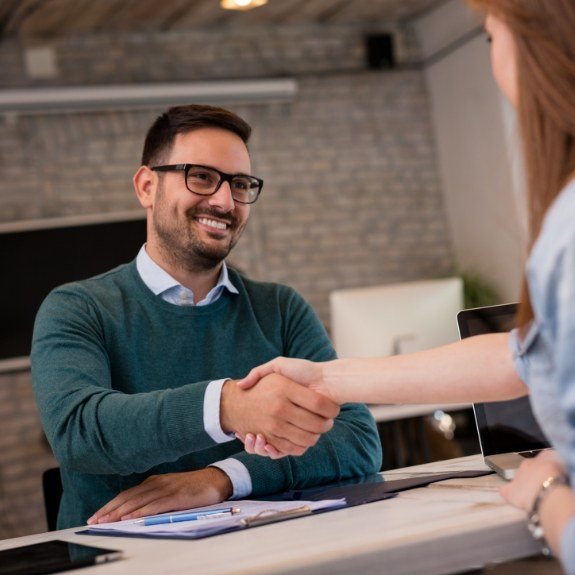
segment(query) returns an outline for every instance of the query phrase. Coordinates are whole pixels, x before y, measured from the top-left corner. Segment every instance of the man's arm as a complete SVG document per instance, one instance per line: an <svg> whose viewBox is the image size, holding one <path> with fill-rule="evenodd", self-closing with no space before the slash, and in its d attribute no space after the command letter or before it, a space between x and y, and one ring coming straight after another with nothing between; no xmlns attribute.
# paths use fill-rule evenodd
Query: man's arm
<svg viewBox="0 0 575 575"><path fill-rule="evenodd" d="M300 457L286 457L278 462L241 452L233 455L227 461L234 461L248 470L252 486L252 495L263 495L293 488L310 486L355 476L361 476L378 471L381 465L381 446L373 418L364 405L343 405L339 416L334 420L332 430L320 437L316 446L309 449ZM201 503L202 497L210 497L204 477L208 470L168 475L163 478L150 479L118 496L97 512L92 521L116 520L124 516L139 517L147 513L155 513L215 502L210 498ZM322 410L321 395L301 397L300 392L305 388L284 378L270 378L269 382L261 382L261 396L251 395L236 387L233 381L228 382L229 389L239 393L228 397L224 394L221 406L221 422L227 431L246 431L252 423L250 418L243 422L237 414L264 416L277 409L272 405L284 392L293 404L312 409L305 415L306 419L315 409ZM282 300L282 308L284 352L319 360L333 359L335 353L323 328L311 308L294 292L288 290L289 297ZM278 432L274 422L277 418L272 415L270 433ZM218 484L224 473L212 477ZM275 415L279 416L284 408L280 406ZM197 490L203 485L205 489L199 494ZM302 417L301 411L295 420Z"/></svg>
<svg viewBox="0 0 575 575"><path fill-rule="evenodd" d="M86 473L124 475L136 472L144 472L161 462L174 461L187 453L215 445L203 428L202 413L203 398L208 382L194 382L175 389L160 389L143 393L124 393L113 388L110 359L106 346L114 344L107 341L96 307L74 289L66 287L52 293L41 306L36 319L31 357L33 387L46 434L59 462L70 469Z"/></svg>
<svg viewBox="0 0 575 575"><path fill-rule="evenodd" d="M323 483L333 482L355 477L359 477L378 472L381 467L382 458L381 445L373 419L367 408L360 404L344 404L331 431L321 436L317 444L298 457L290 456L275 460L255 455L251 455L244 451L232 456L245 464L251 475L253 488L251 497L256 497L292 489L306 488Z"/></svg>
<svg viewBox="0 0 575 575"><path fill-rule="evenodd" d="M204 395L209 381L191 382L180 387L142 392L124 393L113 388L109 347L115 345L109 333L105 333L98 309L78 288L69 286L55 291L46 300L39 311L35 327L32 355L33 386L47 436L60 463L70 469L86 473L127 475L136 472L144 472L161 463L175 461L184 455L216 445L204 427L203 412ZM266 426L266 432L271 434L272 430Z"/></svg>
<svg viewBox="0 0 575 575"><path fill-rule="evenodd" d="M282 377L275 375L265 379L252 390L242 390L232 381L228 382L230 393L226 398L222 397L222 427L227 430L243 429L244 425L250 428L261 426L276 434L273 439L281 445L286 442L291 449L291 441L284 438L286 434L303 445L296 450L302 455L309 446L315 444L323 433L333 426L333 419L339 412L339 407L320 395ZM88 523L101 523L123 519L134 519L147 515L207 505L220 502L232 496L232 483L226 473L220 469L212 466L202 470L151 476L140 484L121 493L100 509L89 519ZM285 424L290 418L314 432L303 429L292 430L293 424ZM322 417L316 412L324 412Z"/></svg>
<svg viewBox="0 0 575 575"><path fill-rule="evenodd" d="M356 476L361 476L378 471L381 465L381 446L369 411L363 406L348 404L343 406L332 430L321 436L317 445L306 450L301 457L286 457L277 461L242 452L233 457L241 462L249 470L253 486L252 495L264 495L294 488L302 488ZM124 519L134 519L148 515L218 503L231 497L231 484L225 473L213 466L202 470L152 476L140 484L121 493L100 509L89 519L89 523L102 523Z"/></svg>
<svg viewBox="0 0 575 575"><path fill-rule="evenodd" d="M244 464L252 477L253 497L294 488L300 488L377 472L381 466L381 445L374 420L366 407L361 404L344 404L330 431L320 437L316 445L310 448L300 457L289 457L273 460L242 452L232 456ZM284 354L290 357L303 358L320 362L328 361L337 357L324 329L312 308L293 290L289 290L281 304L284 324Z"/></svg>

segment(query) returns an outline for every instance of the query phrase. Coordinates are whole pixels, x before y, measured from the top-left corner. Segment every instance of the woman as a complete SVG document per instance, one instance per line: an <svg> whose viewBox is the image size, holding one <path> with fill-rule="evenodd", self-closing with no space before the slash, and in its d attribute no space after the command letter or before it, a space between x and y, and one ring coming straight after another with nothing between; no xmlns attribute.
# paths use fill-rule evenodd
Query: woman
<svg viewBox="0 0 575 575"><path fill-rule="evenodd" d="M556 449L523 464L515 479L500 490L506 500L530 513L530 525L536 536L544 536L553 551L562 558L566 572L575 574L575 495L568 482L575 481L575 36L575 2L571 0L471 0L469 4L486 12L486 29L491 41L492 68L497 83L518 112L527 176L527 195L529 212L530 250L518 320L518 328L509 334L491 334L468 339L445 347L409 355L371 359L347 359L318 364L294 359L278 358L252 371L240 384L245 387L255 384L265 373L276 372L322 392L338 402L475 402L513 398L529 393L538 420ZM273 457L283 456L261 437L244 437L247 451Z"/></svg>

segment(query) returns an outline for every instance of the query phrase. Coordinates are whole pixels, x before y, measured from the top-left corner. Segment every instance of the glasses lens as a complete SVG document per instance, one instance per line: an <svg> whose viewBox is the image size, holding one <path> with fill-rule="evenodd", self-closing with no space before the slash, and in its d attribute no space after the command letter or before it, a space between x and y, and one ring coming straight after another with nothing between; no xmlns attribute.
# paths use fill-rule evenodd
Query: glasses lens
<svg viewBox="0 0 575 575"><path fill-rule="evenodd" d="M219 182L220 178L218 173L208 168L197 166L191 166L187 174L187 185L188 189L195 193L203 195L209 195L214 192Z"/></svg>
<svg viewBox="0 0 575 575"><path fill-rule="evenodd" d="M194 193L201 195L211 195L215 193L218 188L221 179L221 175L216 171L207 167L193 165L188 168L186 183L188 189ZM239 175L231 178L230 185L232 196L235 201L242 203L254 203L258 197L261 188L261 184L255 177Z"/></svg>
<svg viewBox="0 0 575 575"><path fill-rule="evenodd" d="M235 176L231 181L232 197L237 201L243 203L254 203L258 196L260 188L260 184L257 179L247 176Z"/></svg>

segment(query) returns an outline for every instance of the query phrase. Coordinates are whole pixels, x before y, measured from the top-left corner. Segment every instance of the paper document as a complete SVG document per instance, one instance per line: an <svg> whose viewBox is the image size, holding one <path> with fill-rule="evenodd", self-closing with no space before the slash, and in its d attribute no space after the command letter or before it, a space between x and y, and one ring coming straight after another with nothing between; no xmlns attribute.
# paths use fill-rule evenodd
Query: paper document
<svg viewBox="0 0 575 575"><path fill-rule="evenodd" d="M96 535L130 535L135 536L199 538L258 525L275 522L310 514L315 511L326 509L332 509L346 506L346 499L338 499L314 501L264 501L242 500L229 502L240 510L233 515L222 517L216 515L205 519L155 525L145 525L135 520L130 520L94 525L89 526L88 533ZM199 508L182 511L177 513L193 513L222 507L222 504Z"/></svg>

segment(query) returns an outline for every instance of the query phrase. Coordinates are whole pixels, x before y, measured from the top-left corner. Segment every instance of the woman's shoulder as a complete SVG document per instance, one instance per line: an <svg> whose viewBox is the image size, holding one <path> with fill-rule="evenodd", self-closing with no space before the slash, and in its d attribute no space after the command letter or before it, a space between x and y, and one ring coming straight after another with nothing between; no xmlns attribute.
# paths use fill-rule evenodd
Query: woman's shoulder
<svg viewBox="0 0 575 575"><path fill-rule="evenodd" d="M558 226L565 231L575 231L575 227L573 226L575 210L575 177L569 181L569 182L560 192L549 208L544 219L543 230L548 231L547 227L553 229ZM560 225L564 223L571 223L567 226Z"/></svg>
<svg viewBox="0 0 575 575"><path fill-rule="evenodd" d="M543 252L547 258L554 253L558 254L575 249L575 178L565 186L551 205L546 213L540 235L534 247L533 256L539 252Z"/></svg>
<svg viewBox="0 0 575 575"><path fill-rule="evenodd" d="M573 271L571 262L575 262L575 179L563 189L549 208L545 217L541 231L529 256L527 270L532 298L537 299L547 294L556 293L553 287L557 282L559 278Z"/></svg>

